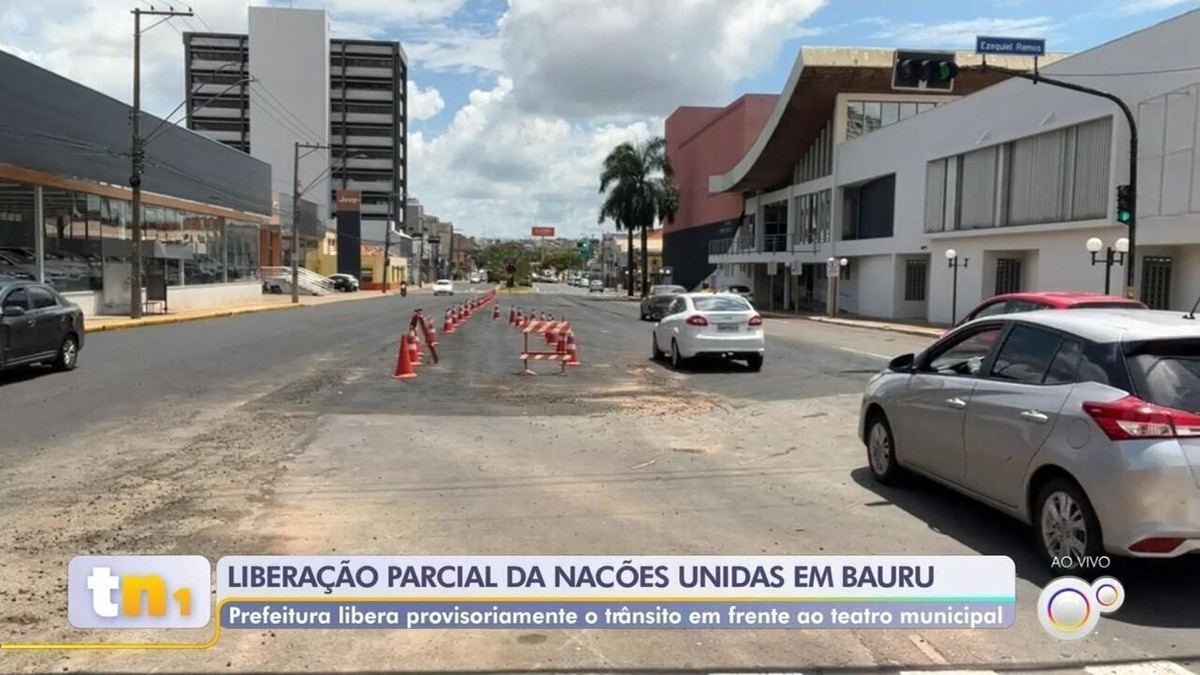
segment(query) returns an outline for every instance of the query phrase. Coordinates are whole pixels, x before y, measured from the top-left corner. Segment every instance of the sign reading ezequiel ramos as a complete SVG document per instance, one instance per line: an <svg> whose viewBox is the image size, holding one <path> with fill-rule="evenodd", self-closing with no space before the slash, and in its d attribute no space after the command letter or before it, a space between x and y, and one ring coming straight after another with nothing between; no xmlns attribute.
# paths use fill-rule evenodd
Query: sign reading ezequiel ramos
<svg viewBox="0 0 1200 675"><path fill-rule="evenodd" d="M362 272L361 261L361 192L357 190L337 190L335 194L337 229L337 270L339 274L349 274L358 279Z"/></svg>

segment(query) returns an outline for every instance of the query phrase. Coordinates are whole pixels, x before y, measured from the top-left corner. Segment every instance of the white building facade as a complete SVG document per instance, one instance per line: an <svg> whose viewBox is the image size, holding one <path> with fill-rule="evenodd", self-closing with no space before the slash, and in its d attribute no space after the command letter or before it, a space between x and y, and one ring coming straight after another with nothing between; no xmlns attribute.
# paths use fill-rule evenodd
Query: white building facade
<svg viewBox="0 0 1200 675"><path fill-rule="evenodd" d="M950 323L981 301L1001 293L1024 291L1105 291L1103 252L1096 267L1085 247L1088 238L1099 237L1107 248L1130 234L1115 215L1116 187L1129 182L1129 132L1122 112L1108 100L1021 79L1009 79L943 105L855 136L850 119L858 109L851 93L840 94L832 122L832 148L817 151L817 172L800 173L786 189L746 196L746 221L765 224L738 235L751 250L739 254L737 240L709 254L713 264L778 262L776 275L792 293L819 305L826 292L824 260L847 259L836 287L838 310L866 316ZM1137 118L1139 133L1136 251L1123 264L1133 265L1134 295L1154 308L1189 309L1200 295L1200 155L1195 151L1200 130L1200 71L1181 68L1200 63L1200 12L1192 12L1079 54L1043 65L1042 74L1114 93L1128 103ZM758 161L753 149L734 171L711 179L713 191L736 190ZM1125 266L1111 268L1111 293L1125 293ZM762 251L772 234L785 243L780 251ZM955 251L960 267L950 268L945 251ZM796 263L805 271L799 278L788 274ZM958 63L970 63L971 55L959 54Z"/></svg>

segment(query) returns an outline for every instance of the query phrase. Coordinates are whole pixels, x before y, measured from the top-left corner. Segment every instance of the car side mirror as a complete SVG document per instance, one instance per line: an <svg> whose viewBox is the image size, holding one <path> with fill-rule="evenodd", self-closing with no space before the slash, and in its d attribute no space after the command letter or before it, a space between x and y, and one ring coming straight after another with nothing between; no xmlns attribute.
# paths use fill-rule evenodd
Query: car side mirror
<svg viewBox="0 0 1200 675"><path fill-rule="evenodd" d="M2 310L2 316L7 317L19 317L26 314L25 308L15 305L5 305Z"/></svg>
<svg viewBox="0 0 1200 675"><path fill-rule="evenodd" d="M896 372L912 372L915 368L915 356L912 352L895 357L891 360L888 365L889 370Z"/></svg>

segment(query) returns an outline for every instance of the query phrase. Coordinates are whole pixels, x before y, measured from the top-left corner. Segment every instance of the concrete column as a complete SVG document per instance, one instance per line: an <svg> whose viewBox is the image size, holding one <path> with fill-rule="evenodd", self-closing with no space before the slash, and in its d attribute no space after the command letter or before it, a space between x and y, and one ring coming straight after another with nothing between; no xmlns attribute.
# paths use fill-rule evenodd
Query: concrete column
<svg viewBox="0 0 1200 675"><path fill-rule="evenodd" d="M45 246L44 241L45 219L43 197L43 188L39 185L34 185L34 247L36 259L36 275L38 283L45 283Z"/></svg>

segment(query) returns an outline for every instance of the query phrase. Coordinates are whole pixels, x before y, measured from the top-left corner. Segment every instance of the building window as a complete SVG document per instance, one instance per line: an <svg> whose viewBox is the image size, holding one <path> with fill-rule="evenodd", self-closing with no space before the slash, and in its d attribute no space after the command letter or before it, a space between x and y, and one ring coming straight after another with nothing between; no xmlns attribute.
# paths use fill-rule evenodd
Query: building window
<svg viewBox="0 0 1200 675"><path fill-rule="evenodd" d="M1142 278L1141 301L1154 310L1170 310L1170 292L1172 265L1172 258L1164 256L1144 256L1142 262Z"/></svg>
<svg viewBox="0 0 1200 675"><path fill-rule="evenodd" d="M1108 214L1112 129L1112 118L1106 117L1086 123L1021 139L1007 144L980 149L957 156L957 188L950 194L950 170L943 170L933 161L927 171L926 200L926 232L941 231L938 214L944 224L948 219L957 230L1040 224L1104 218ZM949 197L955 197L956 211L952 219L944 218Z"/></svg>
<svg viewBox="0 0 1200 675"><path fill-rule="evenodd" d="M895 194L895 175L892 174L844 191L846 205L843 223L843 239L849 240L893 237Z"/></svg>
<svg viewBox="0 0 1200 675"><path fill-rule="evenodd" d="M847 102L847 120L846 139L849 140L873 131L909 118L936 107L939 103L908 101L868 101L859 100Z"/></svg>
<svg viewBox="0 0 1200 675"><path fill-rule="evenodd" d="M1000 155L998 147L990 147L964 154L959 162L958 225L959 229L971 229L991 227L995 226L996 185L999 169Z"/></svg>
<svg viewBox="0 0 1200 675"><path fill-rule="evenodd" d="M928 263L924 260L907 260L905 267L905 289L904 300L910 302L924 302L927 298L927 277Z"/></svg>
<svg viewBox="0 0 1200 675"><path fill-rule="evenodd" d="M944 231L944 218L946 203L946 184L948 160L943 159L927 163L927 170L925 205L925 224L924 231L928 233Z"/></svg>
<svg viewBox="0 0 1200 675"><path fill-rule="evenodd" d="M1022 266L1022 260L1018 258L997 258L996 267L995 295L1021 292Z"/></svg>

